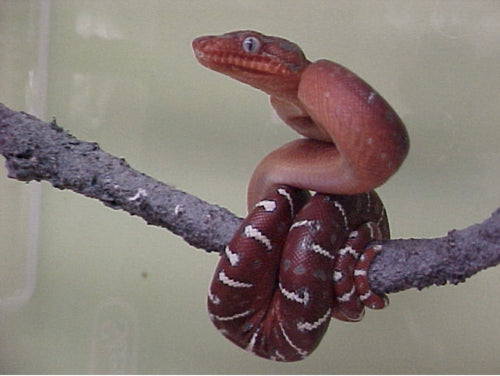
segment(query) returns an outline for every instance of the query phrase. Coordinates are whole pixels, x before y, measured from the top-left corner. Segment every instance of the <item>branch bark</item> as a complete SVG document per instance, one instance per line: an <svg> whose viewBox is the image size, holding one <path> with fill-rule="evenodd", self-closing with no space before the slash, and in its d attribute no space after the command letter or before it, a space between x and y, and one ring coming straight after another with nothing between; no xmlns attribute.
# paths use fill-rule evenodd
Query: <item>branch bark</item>
<svg viewBox="0 0 500 376"><path fill-rule="evenodd" d="M190 245L211 252L221 252L242 220L226 209L209 203L156 180L130 167L124 159L115 157L101 150L98 144L79 140L63 130L54 122L46 123L29 114L12 110L0 103L0 153L5 157L8 177L23 181L47 181L59 189L69 189L89 197L98 199L108 207L119 209L142 218L149 224L163 227L180 236ZM388 293L400 291L414 287L420 289L433 285L456 284L482 270L500 263L500 207L483 223L474 225L462 230L451 230L445 237L430 239L400 239L381 242L384 249L371 266L369 279L373 291Z"/></svg>

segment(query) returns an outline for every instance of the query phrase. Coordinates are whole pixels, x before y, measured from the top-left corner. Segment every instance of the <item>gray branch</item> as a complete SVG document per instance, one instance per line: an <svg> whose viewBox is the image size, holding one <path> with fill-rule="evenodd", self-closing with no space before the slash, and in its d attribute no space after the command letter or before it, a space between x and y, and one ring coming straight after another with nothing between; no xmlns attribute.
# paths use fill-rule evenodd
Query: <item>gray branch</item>
<svg viewBox="0 0 500 376"><path fill-rule="evenodd" d="M206 202L154 179L130 167L124 159L115 157L101 150L98 144L78 140L58 126L55 121L46 123L29 114L12 110L0 103L0 153L5 157L8 177L23 181L48 181L58 189L69 189L89 197L98 199L108 207L119 209L142 218L149 224L163 227L180 236L190 245L211 252L221 252L241 222L239 218L224 208ZM397 292L413 287L420 289L431 285L456 284L476 273L500 262L500 207L485 222L460 230L452 230L444 237L432 239L403 239L383 241L384 249L372 264L369 277L372 288L377 292Z"/></svg>

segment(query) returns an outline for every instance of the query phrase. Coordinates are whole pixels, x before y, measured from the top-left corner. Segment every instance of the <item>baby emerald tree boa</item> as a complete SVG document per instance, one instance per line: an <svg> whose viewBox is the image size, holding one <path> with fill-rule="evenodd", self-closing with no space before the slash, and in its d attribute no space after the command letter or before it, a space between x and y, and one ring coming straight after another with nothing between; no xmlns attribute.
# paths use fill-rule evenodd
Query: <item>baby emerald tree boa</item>
<svg viewBox="0 0 500 376"><path fill-rule="evenodd" d="M260 356L278 361L296 361L308 356L318 345L327 329L331 317L346 321L360 321L364 314L364 306L378 310L386 306L387 298L371 292L367 275L372 260L381 249L380 245L366 248L371 241L389 238L389 227L383 204L373 189L382 184L397 171L407 154L409 147L408 134L399 116L377 92L354 73L339 64L327 60L309 61L297 45L284 39L250 31L237 31L218 36L205 36L195 39L192 43L196 58L202 65L259 89L270 95L271 104L284 122L304 137L290 142L271 152L261 161L251 177L248 189L248 215L228 245L217 266L208 294L208 309L214 325L230 340L239 346ZM311 199L309 191L317 192Z"/></svg>

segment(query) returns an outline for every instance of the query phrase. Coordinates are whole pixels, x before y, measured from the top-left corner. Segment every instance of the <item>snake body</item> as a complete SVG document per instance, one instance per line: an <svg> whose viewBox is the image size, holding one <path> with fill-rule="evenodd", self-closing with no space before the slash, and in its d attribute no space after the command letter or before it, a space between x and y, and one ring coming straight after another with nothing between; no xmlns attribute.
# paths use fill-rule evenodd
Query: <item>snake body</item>
<svg viewBox="0 0 500 376"><path fill-rule="evenodd" d="M380 246L366 247L373 240L389 238L389 228L383 204L373 189L383 183L396 172L406 156L409 146L408 135L400 118L385 100L359 77L339 64L326 60L310 63L296 44L281 38L268 36L252 31L237 31L218 36L203 36L192 41L195 54L200 64L267 92L278 115L291 127L304 137L286 144L267 155L258 165L249 183L247 203L249 214L228 245L217 266L208 294L208 308L212 322L228 338L239 346L260 356L279 361L293 361L303 359L317 347L327 328L331 317L346 321L359 321L363 316L365 307L380 309L387 305L387 298L371 292L368 281L368 273L371 260L381 250ZM311 199L308 190L318 192Z"/></svg>

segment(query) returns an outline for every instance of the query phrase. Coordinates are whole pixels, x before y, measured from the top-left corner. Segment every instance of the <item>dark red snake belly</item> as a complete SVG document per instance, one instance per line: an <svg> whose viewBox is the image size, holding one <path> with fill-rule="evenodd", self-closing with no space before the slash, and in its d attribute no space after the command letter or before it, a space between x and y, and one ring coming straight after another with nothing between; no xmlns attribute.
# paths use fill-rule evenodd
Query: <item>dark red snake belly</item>
<svg viewBox="0 0 500 376"><path fill-rule="evenodd" d="M365 248L373 239L389 238L388 223L382 203L375 192L349 196L316 194L308 201L308 194L297 189L282 186L277 188L269 198L259 202L242 224L227 247L218 264L208 293L208 308L212 322L226 337L239 346L260 356L279 361L293 361L303 359L317 347L328 327L331 317L349 321L358 321L363 317L364 307L381 308L387 304L386 298L373 294L369 288L367 274L371 260L377 252L377 248Z"/></svg>

